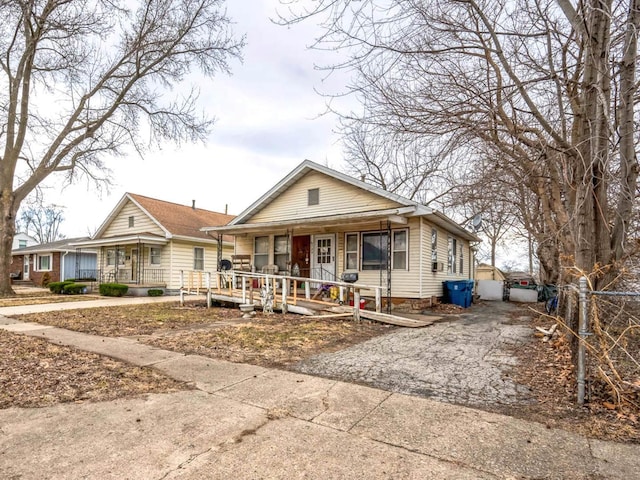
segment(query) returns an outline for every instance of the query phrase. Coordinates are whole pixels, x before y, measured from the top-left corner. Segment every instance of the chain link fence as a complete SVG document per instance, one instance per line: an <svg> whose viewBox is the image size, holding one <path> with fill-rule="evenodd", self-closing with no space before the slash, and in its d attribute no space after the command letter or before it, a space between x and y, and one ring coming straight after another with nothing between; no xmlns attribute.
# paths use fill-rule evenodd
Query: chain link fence
<svg viewBox="0 0 640 480"><path fill-rule="evenodd" d="M578 380L578 402L582 403L596 397L607 401L614 405L629 403L640 409L640 291L594 291L588 289L586 279L583 279L578 287L573 285L563 288L559 294L562 316L567 327L572 333L572 349Z"/></svg>

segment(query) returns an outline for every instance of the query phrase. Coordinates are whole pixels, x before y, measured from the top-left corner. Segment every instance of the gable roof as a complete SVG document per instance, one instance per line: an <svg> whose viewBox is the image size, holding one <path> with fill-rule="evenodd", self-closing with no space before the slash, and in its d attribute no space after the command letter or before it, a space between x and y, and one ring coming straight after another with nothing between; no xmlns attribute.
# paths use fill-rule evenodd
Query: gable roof
<svg viewBox="0 0 640 480"><path fill-rule="evenodd" d="M369 184L353 177L316 163L310 160L305 160L273 187L224 227L218 228L214 225L207 226L202 230L230 233L238 233L242 226L253 216L268 205L308 173L312 171L318 172L343 182L392 201L398 204L400 208L370 213L384 215L424 216L432 223L465 239L472 241L481 241L478 237L445 215L415 201ZM313 220L317 222L329 221L338 222L342 220L346 222L353 221L353 215L330 215L323 218L319 217ZM281 222L282 225L300 223L301 221ZM356 218L363 218L367 215L363 212L356 214ZM257 225L253 228L267 227L268 224Z"/></svg>
<svg viewBox="0 0 640 480"><path fill-rule="evenodd" d="M211 236L200 229L204 226L211 225L219 226L226 225L235 216L165 201L133 193L126 193L97 231L94 238L100 238L110 224L118 215L127 202L131 202L143 211L165 234L165 238L182 237L212 240Z"/></svg>
<svg viewBox="0 0 640 480"><path fill-rule="evenodd" d="M71 251L75 252L78 248L73 244L88 240L88 237L80 237L76 238L61 239L57 241L35 245L12 250L12 255L16 255L36 253L47 252L66 252ZM96 253L96 252L84 250L84 253Z"/></svg>

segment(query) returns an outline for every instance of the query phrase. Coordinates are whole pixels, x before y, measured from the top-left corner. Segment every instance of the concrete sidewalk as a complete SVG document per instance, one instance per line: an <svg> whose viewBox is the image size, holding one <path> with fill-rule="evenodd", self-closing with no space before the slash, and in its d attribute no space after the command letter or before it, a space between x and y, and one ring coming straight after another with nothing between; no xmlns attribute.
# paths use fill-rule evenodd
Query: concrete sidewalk
<svg viewBox="0 0 640 480"><path fill-rule="evenodd" d="M2 328L117 358L136 365L151 367L176 379L193 382L197 390L168 394L156 394L136 399L94 403L64 404L38 409L9 409L0 411L0 478L43 479L107 478L152 479L250 478L467 479L636 479L640 470L640 447L587 439L578 435L513 418L429 400L301 374L175 353L146 346L130 339L104 338L0 317Z"/></svg>

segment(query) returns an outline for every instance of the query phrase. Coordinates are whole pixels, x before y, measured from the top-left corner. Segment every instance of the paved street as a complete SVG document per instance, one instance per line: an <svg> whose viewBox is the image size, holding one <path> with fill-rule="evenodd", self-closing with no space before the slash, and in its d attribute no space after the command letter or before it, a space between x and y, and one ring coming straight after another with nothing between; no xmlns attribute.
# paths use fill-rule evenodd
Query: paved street
<svg viewBox="0 0 640 480"><path fill-rule="evenodd" d="M516 360L509 350L531 340L531 329L520 321L514 322L509 314L519 309L516 305L505 302L486 302L473 306L472 313L463 313L460 320L455 318L420 329L402 329L338 352L318 355L299 364L296 368L300 372L368 385L390 391L427 397L437 400L474 406L503 404L510 405L529 401L528 389L513 382L509 375L509 370Z"/></svg>

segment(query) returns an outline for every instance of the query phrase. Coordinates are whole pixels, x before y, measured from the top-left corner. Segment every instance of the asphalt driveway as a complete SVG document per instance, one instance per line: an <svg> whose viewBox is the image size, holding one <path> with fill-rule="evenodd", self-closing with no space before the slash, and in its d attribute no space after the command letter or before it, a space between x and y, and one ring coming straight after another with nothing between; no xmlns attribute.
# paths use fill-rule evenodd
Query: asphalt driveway
<svg viewBox="0 0 640 480"><path fill-rule="evenodd" d="M532 339L531 328L527 323L527 312L522 306L505 302L483 302L473 305L462 314L449 316L431 326L418 329L402 329L335 353L321 354L303 361L294 368L300 372L351 382L360 383L393 392L417 395L451 403L475 406L524 404L531 402L527 387L514 383L508 372L517 361L511 351Z"/></svg>

